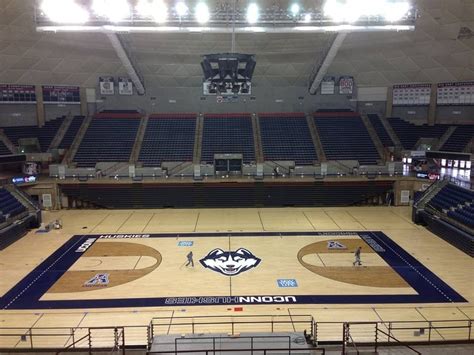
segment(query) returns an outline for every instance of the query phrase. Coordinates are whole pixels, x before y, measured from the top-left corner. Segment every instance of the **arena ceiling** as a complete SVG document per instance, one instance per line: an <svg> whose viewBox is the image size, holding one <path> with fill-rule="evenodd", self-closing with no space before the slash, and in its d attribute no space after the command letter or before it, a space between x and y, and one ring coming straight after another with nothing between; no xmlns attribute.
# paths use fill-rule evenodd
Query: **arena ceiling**
<svg viewBox="0 0 474 355"><path fill-rule="evenodd" d="M474 0L417 0L416 5L420 12L416 30L412 32L388 33L353 33L348 36L329 70L329 74L353 75L357 84L365 86L386 86L397 83L459 81L474 79ZM34 21L34 0L0 0L0 83L35 84L58 84L96 87L98 75L124 75L127 74L105 34L65 33L36 33ZM160 34L124 34L125 40L146 83L153 82L156 86L171 87L201 87L202 75L199 63L201 54L231 51L231 36L227 34ZM316 62L320 61L333 35L329 34L274 34L255 33L236 36L236 48L238 52L257 54L257 63L253 83L259 86L307 86L310 74ZM459 36L462 27L463 35Z"/></svg>

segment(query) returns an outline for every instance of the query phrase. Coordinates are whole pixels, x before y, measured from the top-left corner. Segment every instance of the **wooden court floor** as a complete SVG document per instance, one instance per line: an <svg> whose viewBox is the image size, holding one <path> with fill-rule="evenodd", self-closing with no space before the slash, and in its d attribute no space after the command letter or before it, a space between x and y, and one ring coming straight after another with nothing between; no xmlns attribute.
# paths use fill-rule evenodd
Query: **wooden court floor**
<svg viewBox="0 0 474 355"><path fill-rule="evenodd" d="M0 252L0 296L5 294L74 235L164 233L225 232L270 232L381 231L468 301L463 303L343 304L306 304L246 305L237 313L230 305L199 306L104 308L70 309L0 310L0 329L11 327L39 328L52 327L81 327L147 325L153 316L172 317L210 315L223 315L230 316L238 314L253 315L311 315L320 322L369 321L439 321L443 320L464 321L474 318L474 260L423 228L410 222L411 209L407 207L348 207L341 208L224 209L148 210L70 210L43 212L44 223L60 218L65 226L62 230L39 234L32 232L13 245ZM43 296L48 299L65 296L82 299L80 292L75 293L74 289L61 288ZM143 268L152 267L154 258L139 260L127 260L124 265L101 266L105 269L114 268L128 268L129 263L141 264ZM0 347L23 346L16 338L0 337ZM272 249L273 243L270 239L255 249L261 255ZM450 339L450 330L435 332L433 338ZM377 257L363 254L364 259L379 266L384 265ZM85 259L73 269L79 272L89 267ZM350 262L345 255L330 261L337 264ZM129 286L130 295L146 291L146 284L139 290ZM185 254L184 250L172 256L181 262L185 260ZM412 294L413 290L402 285L401 293ZM208 287L213 279L209 274L202 287ZM199 284L193 285L192 290L197 294L206 294L199 290ZM175 276L171 270L160 279L168 277L172 280ZM328 328L322 332L340 332L340 328ZM189 269L189 283L197 276ZM271 276L272 269L263 269L262 273ZM231 242L237 247L241 241L236 237ZM170 327L168 332L179 332L183 330ZM254 280L252 288L258 288L259 280ZM332 285L328 283L324 292L330 292ZM180 289L169 291L179 297ZM55 341L66 343L71 340L64 338ZM284 258L279 267L285 269ZM119 287L127 291L127 283ZM225 250L226 240L220 242ZM332 292L344 292L336 288ZM379 292L374 286L373 293ZM250 276L248 284L252 285Z"/></svg>

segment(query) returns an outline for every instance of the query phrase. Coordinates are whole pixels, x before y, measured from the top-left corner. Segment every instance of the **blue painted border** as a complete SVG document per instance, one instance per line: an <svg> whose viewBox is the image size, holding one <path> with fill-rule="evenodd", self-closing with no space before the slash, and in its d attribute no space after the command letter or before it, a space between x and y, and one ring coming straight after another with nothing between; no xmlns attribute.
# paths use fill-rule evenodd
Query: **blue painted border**
<svg viewBox="0 0 474 355"><path fill-rule="evenodd" d="M419 294L415 295L327 295L273 296L269 295L241 296L221 296L138 298L83 300L39 301L43 295L77 260L82 254L74 251L87 239L101 237L108 235L119 240L128 239L126 235L108 234L86 235L75 235L3 296L0 300L0 309L58 309L81 308L134 307L180 306L205 305L262 304L372 304L395 303L435 303L468 302L463 297L382 232L279 232L199 233L169 234L149 234L147 238L171 238L220 237L227 236L242 237L309 236L357 235L373 238L385 251L377 253Z"/></svg>

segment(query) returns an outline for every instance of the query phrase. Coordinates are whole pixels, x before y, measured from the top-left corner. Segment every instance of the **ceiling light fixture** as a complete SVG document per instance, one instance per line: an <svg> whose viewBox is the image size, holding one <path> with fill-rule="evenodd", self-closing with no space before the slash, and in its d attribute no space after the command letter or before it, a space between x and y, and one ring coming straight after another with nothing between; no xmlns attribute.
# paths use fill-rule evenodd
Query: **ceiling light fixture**
<svg viewBox="0 0 474 355"><path fill-rule="evenodd" d="M202 24L202 23L206 23L209 21L210 17L209 9L207 5L205 3L201 2L200 2L196 5L195 12L195 16L197 21Z"/></svg>
<svg viewBox="0 0 474 355"><path fill-rule="evenodd" d="M257 22L259 18L259 11L258 6L254 3L252 3L248 5L246 18L247 18L248 23L253 24Z"/></svg>
<svg viewBox="0 0 474 355"><path fill-rule="evenodd" d="M57 23L66 24L82 24L86 23L89 19L89 14L87 10L80 6L73 0L44 0L41 4L40 8L43 13L52 21Z"/></svg>
<svg viewBox="0 0 474 355"><path fill-rule="evenodd" d="M116 23L126 19L130 18L131 12L130 3L126 0L94 0L92 6L93 12L99 16L108 18L112 22Z"/></svg>

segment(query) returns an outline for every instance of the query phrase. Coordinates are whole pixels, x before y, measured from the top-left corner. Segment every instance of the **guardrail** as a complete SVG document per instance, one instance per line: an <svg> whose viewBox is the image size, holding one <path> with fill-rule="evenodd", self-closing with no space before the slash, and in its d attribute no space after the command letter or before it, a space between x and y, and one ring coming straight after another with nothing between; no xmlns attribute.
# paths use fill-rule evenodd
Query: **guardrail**
<svg viewBox="0 0 474 355"><path fill-rule="evenodd" d="M307 347L309 348L300 349L278 348L273 348L253 349L249 348L239 349L218 349L217 352L219 353L226 352L224 353L241 352L247 352L252 355L256 352L260 354L266 355L273 352L277 352L279 354L283 352L290 354L299 353L303 352L306 354L310 353L315 354L319 353L323 355L325 354L325 349L317 347ZM148 351L147 354L172 354L176 355L181 354L189 354L187 353L199 354L201 353L207 355L211 354L215 355L216 350L210 349L205 350L191 350L169 351Z"/></svg>
<svg viewBox="0 0 474 355"><path fill-rule="evenodd" d="M231 316L161 317L153 318L149 325L101 327L44 327L38 328L0 327L0 352L38 350L53 350L57 351L111 349L119 352L128 347L150 348L154 336L174 334L221 333L242 334L244 338L246 332L266 332L270 333L293 332L307 333L308 341L315 347L325 343L338 344L344 349L350 346L370 346L395 345L410 346L414 344L467 343L474 342L473 319L428 321L352 322L316 322L311 315L237 315ZM288 347L276 349L253 349L255 351L289 351ZM154 352L152 353L185 353L190 351L179 350ZM229 352L236 351L232 349L219 349L219 351ZM197 352L212 352L211 348ZM302 351L299 349L291 349L291 351ZM251 346L247 351L253 351Z"/></svg>
<svg viewBox="0 0 474 355"><path fill-rule="evenodd" d="M267 332L271 333L278 332L306 332L315 338L315 321L311 315L240 315L238 316L219 316L171 317L156 317L151 320L150 325L150 336L149 343L151 343L151 339L156 335L172 333L181 334L192 334L210 332L223 332L233 334L245 332Z"/></svg>

